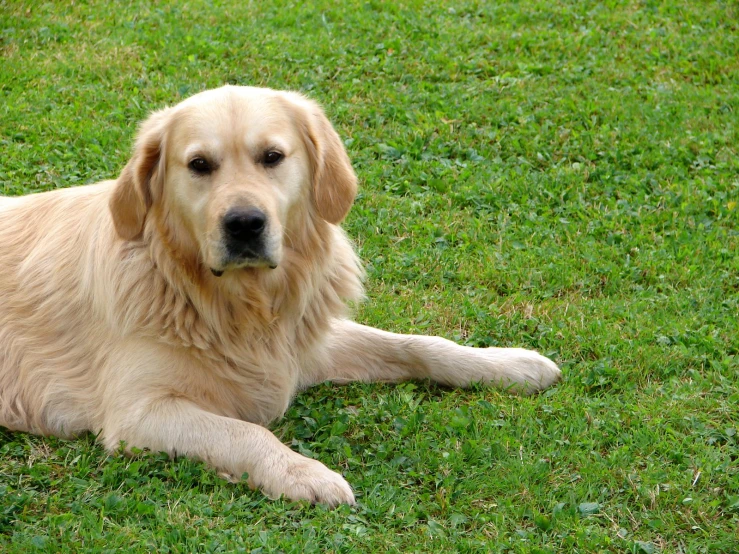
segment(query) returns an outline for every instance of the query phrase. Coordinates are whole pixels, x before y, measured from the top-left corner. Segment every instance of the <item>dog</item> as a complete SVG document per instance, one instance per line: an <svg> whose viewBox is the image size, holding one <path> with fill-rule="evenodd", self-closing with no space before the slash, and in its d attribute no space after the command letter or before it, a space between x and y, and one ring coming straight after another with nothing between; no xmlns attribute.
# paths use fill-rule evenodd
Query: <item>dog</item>
<svg viewBox="0 0 739 554"><path fill-rule="evenodd" d="M199 459L234 481L247 474L249 485L270 496L330 505L355 502L352 489L341 475L283 445L264 425L283 414L297 391L322 382L431 380L455 388L481 382L527 394L549 387L561 378L557 364L533 351L515 348L470 348L437 337L396 334L364 326L347 319L347 304L362 297L362 270L354 249L340 226L355 198L358 181L343 144L320 106L301 94L249 87L227 86L197 94L176 105L153 113L139 129L131 157L116 180L18 197L0 197L0 425L8 429L67 438L91 430L108 450L140 448Z"/></svg>

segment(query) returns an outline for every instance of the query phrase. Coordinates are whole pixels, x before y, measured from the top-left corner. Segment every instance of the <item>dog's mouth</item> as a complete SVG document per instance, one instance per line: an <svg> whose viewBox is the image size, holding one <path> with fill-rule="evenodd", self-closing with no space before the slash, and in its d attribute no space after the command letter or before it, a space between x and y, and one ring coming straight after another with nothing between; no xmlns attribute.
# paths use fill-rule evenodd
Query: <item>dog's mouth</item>
<svg viewBox="0 0 739 554"><path fill-rule="evenodd" d="M273 270L277 268L277 265L263 265L261 266L245 266L234 268L235 270L251 268L267 268ZM227 270L225 269L220 269L210 268L211 273L216 277L222 277Z"/></svg>
<svg viewBox="0 0 739 554"><path fill-rule="evenodd" d="M213 249L215 256L205 256L206 263L213 276L220 277L227 273L245 270L276 269L280 263L282 255L282 249L279 244L275 245L265 239L246 243L242 241L232 240L221 242Z"/></svg>
<svg viewBox="0 0 739 554"><path fill-rule="evenodd" d="M236 271L246 269L268 269L272 270L278 268L278 263L274 260L258 256L247 256L237 259L230 259L221 267L210 267L210 272L216 277L222 277L226 271Z"/></svg>

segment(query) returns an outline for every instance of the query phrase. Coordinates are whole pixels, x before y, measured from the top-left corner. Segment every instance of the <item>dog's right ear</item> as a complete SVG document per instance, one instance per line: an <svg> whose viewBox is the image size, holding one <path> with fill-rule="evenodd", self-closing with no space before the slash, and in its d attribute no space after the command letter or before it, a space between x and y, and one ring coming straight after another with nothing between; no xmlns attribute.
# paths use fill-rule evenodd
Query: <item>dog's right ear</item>
<svg viewBox="0 0 739 554"><path fill-rule="evenodd" d="M151 206L160 197L164 179L164 165L163 154L165 147L166 133L171 115L171 109L165 109L152 114L140 127L131 158L118 177L109 205L116 231L124 240L133 240L142 233L146 215Z"/></svg>

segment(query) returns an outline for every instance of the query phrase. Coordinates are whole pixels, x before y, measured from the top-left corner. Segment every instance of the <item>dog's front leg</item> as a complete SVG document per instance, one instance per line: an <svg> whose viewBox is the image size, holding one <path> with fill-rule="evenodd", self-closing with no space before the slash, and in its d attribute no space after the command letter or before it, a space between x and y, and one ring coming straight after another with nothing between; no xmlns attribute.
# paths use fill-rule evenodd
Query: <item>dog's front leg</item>
<svg viewBox="0 0 739 554"><path fill-rule="evenodd" d="M396 334L361 325L347 320L335 320L323 359L316 360L307 373L306 386L328 380L336 382L363 381L399 381L428 378L449 386L464 387L476 382L488 383L501 388L528 394L547 388L559 380L561 373L555 363L534 351L518 348L479 348L465 347L440 337Z"/></svg>
<svg viewBox="0 0 739 554"><path fill-rule="evenodd" d="M173 456L183 455L201 460L234 479L239 479L247 472L249 486L262 489L269 497L276 498L282 495L292 500L307 500L332 506L343 503L354 504L353 492L345 479L319 462L305 457L291 450L283 444L267 429L258 425L208 412L189 400L178 397L167 397L132 406L124 412L111 413L107 416L103 434L106 448L113 450L124 440L128 449L134 447L166 452Z"/></svg>

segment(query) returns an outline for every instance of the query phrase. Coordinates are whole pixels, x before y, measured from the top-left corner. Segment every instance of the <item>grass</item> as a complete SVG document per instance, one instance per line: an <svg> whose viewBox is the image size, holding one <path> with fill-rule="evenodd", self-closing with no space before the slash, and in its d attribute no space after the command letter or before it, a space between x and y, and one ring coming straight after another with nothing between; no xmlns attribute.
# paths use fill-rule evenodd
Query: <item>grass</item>
<svg viewBox="0 0 739 554"><path fill-rule="evenodd" d="M89 1L70 4L0 2L0 193L13 195L87 183L116 175L127 159L136 123L154 109L225 82L302 90L324 104L346 143L361 181L361 193L345 225L368 268L368 301L357 309L357 320L389 330L437 334L474 346L502 345L535 348L557 359L566 374L561 385L537 397L521 399L483 388L449 392L431 384L322 386L302 394L274 430L288 445L341 471L355 488L360 505L336 510L278 501L221 480L199 463L156 456L108 457L88 435L72 442L0 431L0 550L11 553L75 551L186 552L633 552L730 553L739 551L739 230L739 11L734 1L460 2L257 3L191 0L176 7L165 3Z"/></svg>

